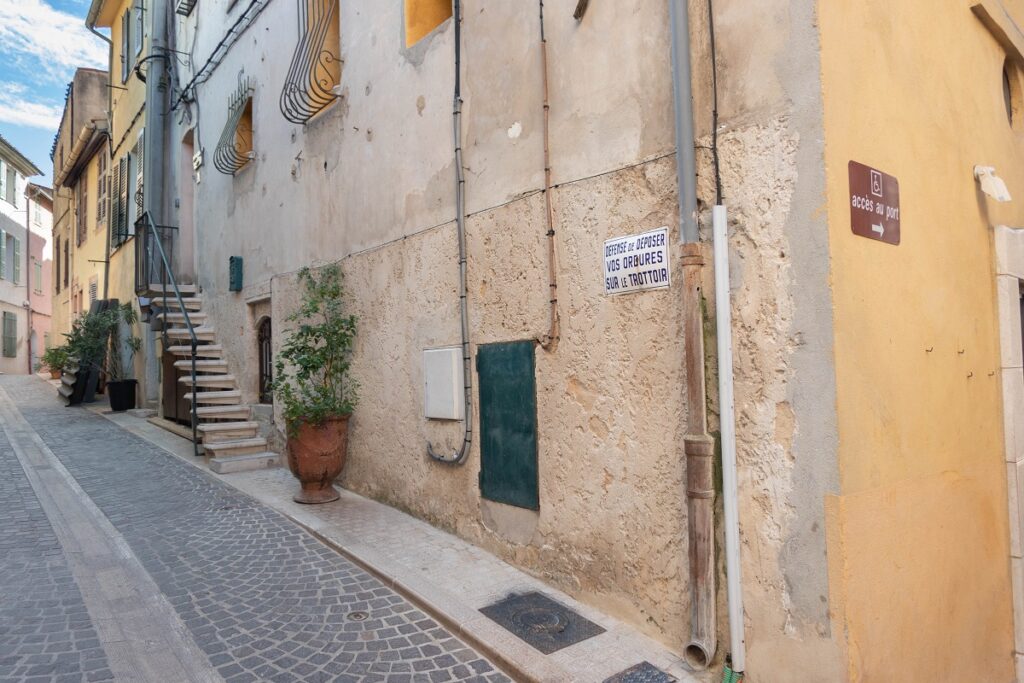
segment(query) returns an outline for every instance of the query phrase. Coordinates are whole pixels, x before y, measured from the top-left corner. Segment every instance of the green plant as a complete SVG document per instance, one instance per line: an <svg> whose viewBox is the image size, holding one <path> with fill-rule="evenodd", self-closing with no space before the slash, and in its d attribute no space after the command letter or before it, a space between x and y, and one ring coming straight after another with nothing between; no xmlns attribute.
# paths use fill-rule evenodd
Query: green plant
<svg viewBox="0 0 1024 683"><path fill-rule="evenodd" d="M119 381L125 379L125 366L130 366L135 354L141 347L141 339L130 335L122 341L121 329L122 323L130 330L137 321L137 315L133 306L129 302L104 311L101 315L106 315L109 328L109 349L106 360L106 370L109 381Z"/></svg>
<svg viewBox="0 0 1024 683"><path fill-rule="evenodd" d="M53 346L46 349L42 355L36 367L37 371L44 367L52 371L62 371L67 363L69 357L69 353L67 345Z"/></svg>
<svg viewBox="0 0 1024 683"><path fill-rule="evenodd" d="M338 265L329 265L315 272L305 267L298 275L304 296L301 306L285 320L296 324L285 333L285 338L275 363L275 377L272 383L273 393L283 406L283 413L291 436L303 424L321 425L326 419L351 414L357 402L357 383L348 376L357 320L355 316L345 314L343 303L344 290L342 273Z"/></svg>
<svg viewBox="0 0 1024 683"><path fill-rule="evenodd" d="M122 343L120 329L122 322L129 327L138 320L133 307L126 303L102 311L85 313L73 322L71 332L65 334L68 340L65 346L70 357L76 358L80 368L105 370L110 381L123 380L126 351L128 362L141 347L141 339L131 336Z"/></svg>

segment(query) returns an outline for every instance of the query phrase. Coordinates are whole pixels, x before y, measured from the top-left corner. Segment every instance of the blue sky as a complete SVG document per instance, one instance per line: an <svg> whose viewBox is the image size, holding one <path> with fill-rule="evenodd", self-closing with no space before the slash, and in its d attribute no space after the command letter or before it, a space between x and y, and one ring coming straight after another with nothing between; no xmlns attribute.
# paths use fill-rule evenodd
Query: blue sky
<svg viewBox="0 0 1024 683"><path fill-rule="evenodd" d="M52 181L52 166L49 155L62 110L66 86L78 66L106 68L108 53L106 44L87 30L83 24L90 0L0 0L0 133L42 170L44 174L31 180L48 186Z"/></svg>

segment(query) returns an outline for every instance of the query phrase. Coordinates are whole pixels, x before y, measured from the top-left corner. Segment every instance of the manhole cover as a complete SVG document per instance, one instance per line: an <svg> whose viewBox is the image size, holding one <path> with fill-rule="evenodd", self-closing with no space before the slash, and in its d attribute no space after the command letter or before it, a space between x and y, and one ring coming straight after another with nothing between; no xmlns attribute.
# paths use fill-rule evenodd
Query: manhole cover
<svg viewBox="0 0 1024 683"><path fill-rule="evenodd" d="M603 628L586 619L572 610L540 593L533 592L520 595L514 594L499 602L481 609L482 613L544 654L549 654L604 632Z"/></svg>
<svg viewBox="0 0 1024 683"><path fill-rule="evenodd" d="M368 612L362 611L352 611L347 616L348 620L353 621L365 621L369 616Z"/></svg>
<svg viewBox="0 0 1024 683"><path fill-rule="evenodd" d="M677 683L677 679L654 666L648 662L645 661L636 665L609 678L605 679L604 683Z"/></svg>

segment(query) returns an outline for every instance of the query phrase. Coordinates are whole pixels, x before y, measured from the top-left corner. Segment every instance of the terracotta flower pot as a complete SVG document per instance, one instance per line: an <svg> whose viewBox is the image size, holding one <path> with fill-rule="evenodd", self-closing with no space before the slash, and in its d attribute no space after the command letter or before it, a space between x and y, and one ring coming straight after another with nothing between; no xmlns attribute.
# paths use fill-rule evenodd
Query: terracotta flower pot
<svg viewBox="0 0 1024 683"><path fill-rule="evenodd" d="M335 479L342 472L347 452L347 432L349 417L347 415L327 420L320 426L305 424L301 425L295 434L288 439L288 461L290 470L301 484L301 489L292 499L299 503L312 504L324 503L336 500L340 497L332 485Z"/></svg>
<svg viewBox="0 0 1024 683"><path fill-rule="evenodd" d="M59 369L50 369L50 375L51 379L60 379L62 375L62 371Z"/></svg>

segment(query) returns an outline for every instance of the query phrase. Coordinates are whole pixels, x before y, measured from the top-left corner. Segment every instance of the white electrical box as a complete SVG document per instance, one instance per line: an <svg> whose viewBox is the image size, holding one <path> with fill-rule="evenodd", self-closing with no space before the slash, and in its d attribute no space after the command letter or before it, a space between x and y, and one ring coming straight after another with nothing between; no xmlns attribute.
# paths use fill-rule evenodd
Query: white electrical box
<svg viewBox="0 0 1024 683"><path fill-rule="evenodd" d="M464 389L462 351L460 347L423 350L424 401L424 414L427 419L461 420L464 416Z"/></svg>

